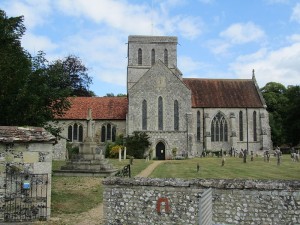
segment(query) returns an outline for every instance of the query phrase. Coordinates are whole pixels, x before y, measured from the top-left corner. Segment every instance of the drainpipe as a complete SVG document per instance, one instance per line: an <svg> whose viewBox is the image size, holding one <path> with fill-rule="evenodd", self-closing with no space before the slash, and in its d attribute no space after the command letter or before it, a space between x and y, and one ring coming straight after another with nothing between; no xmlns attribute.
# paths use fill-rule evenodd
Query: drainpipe
<svg viewBox="0 0 300 225"><path fill-rule="evenodd" d="M187 151L187 155L189 151L188 150L189 143L187 142L189 142L188 139L188 113L186 113L186 133L187 145L187 149L186 147Z"/></svg>
<svg viewBox="0 0 300 225"><path fill-rule="evenodd" d="M203 152L205 148L205 132L204 134L205 130L205 122L204 111L204 107L203 110L203 114L202 112L203 122Z"/></svg>
<svg viewBox="0 0 300 225"><path fill-rule="evenodd" d="M248 131L248 108L246 108L246 114L247 128L247 151L249 154L249 144Z"/></svg>

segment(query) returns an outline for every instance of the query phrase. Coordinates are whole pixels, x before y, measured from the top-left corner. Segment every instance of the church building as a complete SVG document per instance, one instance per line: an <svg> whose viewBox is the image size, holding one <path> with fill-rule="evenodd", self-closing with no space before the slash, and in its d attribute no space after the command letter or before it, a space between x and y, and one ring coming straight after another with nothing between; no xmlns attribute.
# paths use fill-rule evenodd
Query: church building
<svg viewBox="0 0 300 225"><path fill-rule="evenodd" d="M177 37L169 36L129 36L128 43L127 90L127 97L75 97L71 99L72 107L64 116L58 119L59 125L63 128L62 136L75 145L82 142L87 133L87 112L91 108L93 121L92 128L93 136L99 147L104 148L107 141L114 141L117 136L121 134L125 136L130 135L135 131L142 131L147 133L150 139L153 156L159 159L168 159L172 157L172 149L177 149L177 154L192 157L198 156L204 151L227 151L232 148L239 150L246 149L259 154L262 150L272 148L268 114L265 102L255 79L254 70L251 79L222 79L184 78L182 73L177 67ZM65 142L62 138L54 152L54 158L63 158Z"/></svg>

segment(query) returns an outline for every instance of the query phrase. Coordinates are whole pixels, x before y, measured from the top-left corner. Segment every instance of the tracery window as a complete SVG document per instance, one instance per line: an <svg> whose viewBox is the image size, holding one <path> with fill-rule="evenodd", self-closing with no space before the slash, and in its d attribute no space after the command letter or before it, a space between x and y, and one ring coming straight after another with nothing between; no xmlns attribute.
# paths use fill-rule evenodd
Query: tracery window
<svg viewBox="0 0 300 225"><path fill-rule="evenodd" d="M253 113L253 140L256 141L257 141L257 118L256 120L257 114L255 110Z"/></svg>
<svg viewBox="0 0 300 225"><path fill-rule="evenodd" d="M110 141L114 142L116 138L116 127L112 125L110 123L103 125L101 128L101 142Z"/></svg>
<svg viewBox="0 0 300 225"><path fill-rule="evenodd" d="M158 98L158 128L159 130L163 130L163 100L161 96Z"/></svg>
<svg viewBox="0 0 300 225"><path fill-rule="evenodd" d="M197 111L197 141L200 141L201 130L200 125L200 111Z"/></svg>
<svg viewBox="0 0 300 225"><path fill-rule="evenodd" d="M147 130L147 101L145 100L143 100L142 105L142 130Z"/></svg>
<svg viewBox="0 0 300 225"><path fill-rule="evenodd" d="M168 51L166 48L164 51L164 63L167 67L168 65Z"/></svg>
<svg viewBox="0 0 300 225"><path fill-rule="evenodd" d="M243 141L243 113L241 110L239 113L239 140L242 141Z"/></svg>
<svg viewBox="0 0 300 225"><path fill-rule="evenodd" d="M155 51L153 48L151 51L151 65L154 65L155 61Z"/></svg>
<svg viewBox="0 0 300 225"><path fill-rule="evenodd" d="M224 116L219 111L218 113L213 119L211 125L211 141L214 142L227 142L228 140L228 127L227 122Z"/></svg>
<svg viewBox="0 0 300 225"><path fill-rule="evenodd" d="M73 125L69 125L68 128L68 138L70 142L82 142L83 140L83 129L82 125L75 123Z"/></svg>
<svg viewBox="0 0 300 225"><path fill-rule="evenodd" d="M138 65L142 65L142 50L140 47L138 50Z"/></svg>
<svg viewBox="0 0 300 225"><path fill-rule="evenodd" d="M174 102L174 130L177 131L179 130L179 109L178 102L176 99Z"/></svg>

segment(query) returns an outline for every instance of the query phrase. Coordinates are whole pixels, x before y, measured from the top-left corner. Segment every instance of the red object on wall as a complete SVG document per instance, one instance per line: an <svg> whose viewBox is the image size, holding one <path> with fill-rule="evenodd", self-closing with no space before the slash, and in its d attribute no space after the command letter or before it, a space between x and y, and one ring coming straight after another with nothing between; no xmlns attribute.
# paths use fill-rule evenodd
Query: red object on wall
<svg viewBox="0 0 300 225"><path fill-rule="evenodd" d="M161 213L161 206L164 201L165 204L165 211L166 213L170 213L170 209L169 202L167 198L162 198L162 197L157 200L156 209L158 213Z"/></svg>

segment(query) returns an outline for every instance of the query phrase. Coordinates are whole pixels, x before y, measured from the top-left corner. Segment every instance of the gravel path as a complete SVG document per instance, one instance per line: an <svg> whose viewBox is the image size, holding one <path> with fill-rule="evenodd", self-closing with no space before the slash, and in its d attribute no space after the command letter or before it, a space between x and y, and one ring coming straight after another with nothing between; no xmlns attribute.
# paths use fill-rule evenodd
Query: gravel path
<svg viewBox="0 0 300 225"><path fill-rule="evenodd" d="M148 177L153 171L157 166L164 162L165 161L152 161L154 162L147 167L147 168L142 171L137 175L135 176L138 177Z"/></svg>

